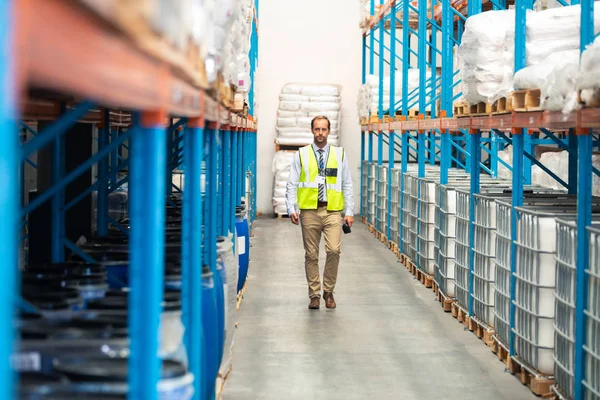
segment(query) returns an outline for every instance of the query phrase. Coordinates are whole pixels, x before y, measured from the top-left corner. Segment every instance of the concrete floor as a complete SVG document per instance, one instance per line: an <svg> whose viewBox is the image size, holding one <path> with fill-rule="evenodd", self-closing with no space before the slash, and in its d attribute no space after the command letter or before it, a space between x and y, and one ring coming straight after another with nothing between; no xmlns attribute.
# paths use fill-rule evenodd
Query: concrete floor
<svg viewBox="0 0 600 400"><path fill-rule="evenodd" d="M435 302L433 293L413 278L392 253L371 235L362 223L357 223L350 235L343 236L342 255L336 292L337 310L327 310L322 302L321 310L308 310L307 289L303 264L304 258L300 228L292 225L288 219L278 220L264 218L257 221L251 251L252 261L247 290L238 316L239 328L236 333L232 374L225 387L223 400L368 399L520 400L536 398L516 378L505 372L503 365L476 336L467 331ZM324 250L321 255L323 267Z"/></svg>

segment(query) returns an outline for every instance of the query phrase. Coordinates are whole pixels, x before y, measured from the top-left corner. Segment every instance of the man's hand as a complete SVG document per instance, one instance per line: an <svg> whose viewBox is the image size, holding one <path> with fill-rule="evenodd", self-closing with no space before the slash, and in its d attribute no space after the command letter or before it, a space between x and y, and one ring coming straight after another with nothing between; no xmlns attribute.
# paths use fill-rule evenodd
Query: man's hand
<svg viewBox="0 0 600 400"><path fill-rule="evenodd" d="M299 215L296 213L294 213L290 215L290 219L293 224L298 225L299 225Z"/></svg>
<svg viewBox="0 0 600 400"><path fill-rule="evenodd" d="M351 229L352 226L354 221L354 217L350 216L345 216L344 221Z"/></svg>

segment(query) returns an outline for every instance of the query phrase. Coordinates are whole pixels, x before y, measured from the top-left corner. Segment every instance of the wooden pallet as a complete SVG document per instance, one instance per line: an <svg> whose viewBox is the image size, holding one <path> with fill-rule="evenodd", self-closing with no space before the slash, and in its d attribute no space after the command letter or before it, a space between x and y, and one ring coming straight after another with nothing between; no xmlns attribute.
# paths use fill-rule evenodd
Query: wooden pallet
<svg viewBox="0 0 600 400"><path fill-rule="evenodd" d="M287 214L281 214L275 213L274 215L276 219L285 219L289 218L289 215Z"/></svg>
<svg viewBox="0 0 600 400"><path fill-rule="evenodd" d="M541 109L540 105L541 91L540 89L529 89L525 90L516 90L511 93L513 111L520 112L540 111Z"/></svg>
<svg viewBox="0 0 600 400"><path fill-rule="evenodd" d="M484 323L477 318L473 316L470 320L471 328L470 330L474 332L476 336L480 339L491 349L496 343L494 339L495 334L495 330Z"/></svg>
<svg viewBox="0 0 600 400"><path fill-rule="evenodd" d="M524 385L528 386L532 393L542 398L555 398L555 395L552 390L555 383L554 377L541 374L521 361L518 356L511 357L510 354L505 345L501 344L498 337L494 335L493 339L495 345L492 349L500 360L505 364L506 370L517 377Z"/></svg>
<svg viewBox="0 0 600 400"><path fill-rule="evenodd" d="M433 284L433 276L427 273L420 269L417 269L416 278L427 288L432 288Z"/></svg>
<svg viewBox="0 0 600 400"><path fill-rule="evenodd" d="M367 220L366 217L362 217L361 219L363 224L367 224Z"/></svg>
<svg viewBox="0 0 600 400"><path fill-rule="evenodd" d="M541 374L529 367L518 358L520 357L509 357L510 360L507 365L507 368L510 373L518 377L522 384L528 386L531 391L537 396L544 398L554 398L554 394L551 387L556 383L554 377Z"/></svg>
<svg viewBox="0 0 600 400"><path fill-rule="evenodd" d="M472 105L469 106L469 115L474 116L489 115L491 111L491 107L488 103L480 102L479 103Z"/></svg>
<svg viewBox="0 0 600 400"><path fill-rule="evenodd" d="M453 107L453 113L455 117L468 117L470 114L470 109L468 105L464 102L458 102L460 103L455 103Z"/></svg>
<svg viewBox="0 0 600 400"><path fill-rule="evenodd" d="M449 313L452 309L452 305L454 304L455 300L455 299L450 297L446 295L440 290L438 288L438 300L441 304L444 311L445 312Z"/></svg>
<svg viewBox="0 0 600 400"><path fill-rule="evenodd" d="M216 399L218 400L222 399L222 395L225 387L225 385L231 374L232 370L232 366L230 364L230 366L225 374L223 376L220 372L217 378L216 385Z"/></svg>
<svg viewBox="0 0 600 400"><path fill-rule="evenodd" d="M160 8L152 2L146 1L87 1L83 4L99 17L133 42L137 48L150 57L164 62L174 69L188 77L196 85L207 90L211 89L206 73L204 60L200 56L200 50L197 44L190 38L182 49L177 43L173 43L164 32L159 31L153 27L152 19L154 15L160 12Z"/></svg>
<svg viewBox="0 0 600 400"><path fill-rule="evenodd" d="M451 308L451 313L454 318L458 320L458 322L463 324L466 328L472 331L471 320L468 313L456 302L456 301L452 303Z"/></svg>
<svg viewBox="0 0 600 400"><path fill-rule="evenodd" d="M238 310L239 312L247 287L247 280L244 284L243 288L238 292L236 302L236 310Z"/></svg>
<svg viewBox="0 0 600 400"><path fill-rule="evenodd" d="M439 287L438 283L434 280L432 280L432 290L434 293L437 300L439 293Z"/></svg>
<svg viewBox="0 0 600 400"><path fill-rule="evenodd" d="M495 115L499 114L503 114L512 112L513 108L512 103L512 98L513 97L510 96L506 97L502 97L491 104L491 114Z"/></svg>

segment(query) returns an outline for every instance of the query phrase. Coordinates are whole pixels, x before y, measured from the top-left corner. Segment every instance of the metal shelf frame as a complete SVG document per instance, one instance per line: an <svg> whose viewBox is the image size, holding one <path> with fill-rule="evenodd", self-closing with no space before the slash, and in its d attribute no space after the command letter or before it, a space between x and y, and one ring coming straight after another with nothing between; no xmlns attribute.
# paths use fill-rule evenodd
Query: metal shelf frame
<svg viewBox="0 0 600 400"><path fill-rule="evenodd" d="M389 185L398 152L402 176L406 173L410 157L416 158L419 177L425 177L427 164L440 164L440 184L448 184L448 169L453 166L463 169L471 175L470 220L474 220L474 195L480 192L480 173L497 177L500 165L512 171L512 233L515 238L517 213L513 209L523 204L523 186L531 184L532 168L535 164L577 197L578 221L575 378L575 400L584 400L585 356L583 348L586 341L585 315L587 295L588 246L586 228L591 222L592 175L600 173L592 165L592 150L599 145L592 133L600 128L600 109L583 109L565 116L560 113L546 111L460 117L453 117L454 87L459 84L457 66L453 65L453 54L460 44L466 18L482 12L484 1L433 0L430 10L424 1L416 8L404 0L377 1L371 0L371 18L363 28L362 83L366 83L367 73L374 74L374 60L378 57L379 95L380 102L377 113L361 123L361 162L361 169L375 163L382 166L383 138L388 137ZM569 152L569 178L566 183L534 157L535 146L553 144ZM533 0L515 0L515 72L526 66L525 33L527 11L533 8ZM594 40L593 0L573 0L571 4L581 4L581 51ZM408 91L409 60L415 57L419 70L419 87L429 90ZM469 290L473 290L473 257L474 227L472 223L469 231L471 282ZM401 68L403 80L401 100L395 98L395 72ZM507 145L512 145L513 165L508 165L497 155ZM386 66L389 79L390 104L382 104ZM404 255L402 222L404 215L400 211L398 248ZM506 9L506 1L490 1L492 10ZM505 344L510 354L514 355L514 335L511 331L510 342ZM511 267L514 274L516 263L516 250L513 243ZM472 292L466 312L473 315ZM514 305L510 305L511 327L514 327ZM420 113L416 120L410 111L415 105ZM411 37L419 39L416 49L411 47ZM378 150L375 156L373 136L378 138ZM388 214L391 206L391 185L388 191ZM390 239L390 219L388 215L388 231L383 233ZM515 285L513 276L511 299L515 297ZM436 32L441 32L441 44L436 41ZM427 79L426 68L432 68L431 78ZM423 119L429 106L431 119ZM400 197L400 210L404 209L404 198ZM436 65L437 55L441 55L441 65ZM390 46L384 46L385 39L389 39ZM436 69L442 70L438 80ZM401 178L401 192L405 190ZM361 188L369 183L361 181ZM488 156L482 161L482 153Z"/></svg>
<svg viewBox="0 0 600 400"><path fill-rule="evenodd" d="M256 219L256 125L252 117L235 114L221 105L202 88L182 77L165 62L147 55L121 34L107 29L103 21L80 8L59 0L48 0L28 8L27 2L0 0L0 220L0 254L3 261L0 278L6 285L0 304L0 398L14 398L18 376L11 369L10 359L16 334L12 319L20 298L18 287L18 253L21 231L29 213L49 201L52 207L51 262L63 262L70 251L91 262L95 261L65 237L65 212L93 192L97 192L97 236L107 236L111 225L130 235L130 280L129 325L131 348L129 363L129 399L157 399L160 364L157 354L159 325L163 289L165 212L168 198L174 191L183 192L182 295L183 317L190 372L195 376L195 399L202 398L201 386L203 374L202 317L202 266L206 264L216 273L216 236L235 232L235 210L245 198L250 224ZM67 130L78 123L91 123L98 127L98 151L70 173L65 173L64 156ZM29 156L48 146L53 148L52 186L27 205L23 205L22 184L24 164L36 167ZM123 226L108 216L108 195L128 183L130 228ZM96 164L98 173L95 183L67 204L64 194L67 185ZM258 21L256 12L252 28L250 57L252 85L249 95L251 115L254 110L254 79L258 65ZM77 105L49 97L47 108L24 94L31 88L40 88L58 94L63 99L78 99ZM183 189L171 183L174 169L185 169L186 183ZM54 120L52 124L38 132L30 128L25 121ZM34 136L27 142L18 138L23 129ZM206 258L200 244L204 239L209 252ZM202 226L211 234L203 239ZM124 148L130 157L120 156ZM124 170L128 176L118 178Z"/></svg>

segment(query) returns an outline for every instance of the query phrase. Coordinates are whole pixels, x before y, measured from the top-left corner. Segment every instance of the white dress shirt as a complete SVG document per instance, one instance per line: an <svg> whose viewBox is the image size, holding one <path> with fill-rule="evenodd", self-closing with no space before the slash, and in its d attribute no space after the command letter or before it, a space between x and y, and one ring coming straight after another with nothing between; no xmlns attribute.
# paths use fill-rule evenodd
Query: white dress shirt
<svg viewBox="0 0 600 400"><path fill-rule="evenodd" d="M300 152L296 152L291 165L290 173L286 188L286 205L289 216L299 211L297 200L297 192L301 171ZM344 150L344 156L341 163L342 173L342 190L344 198L344 215L354 217L353 186L347 155ZM330 145L328 144L323 148L324 152L323 157L325 164L327 161L330 149ZM319 157L318 153L319 147L313 143L312 147L317 157L317 162Z"/></svg>

